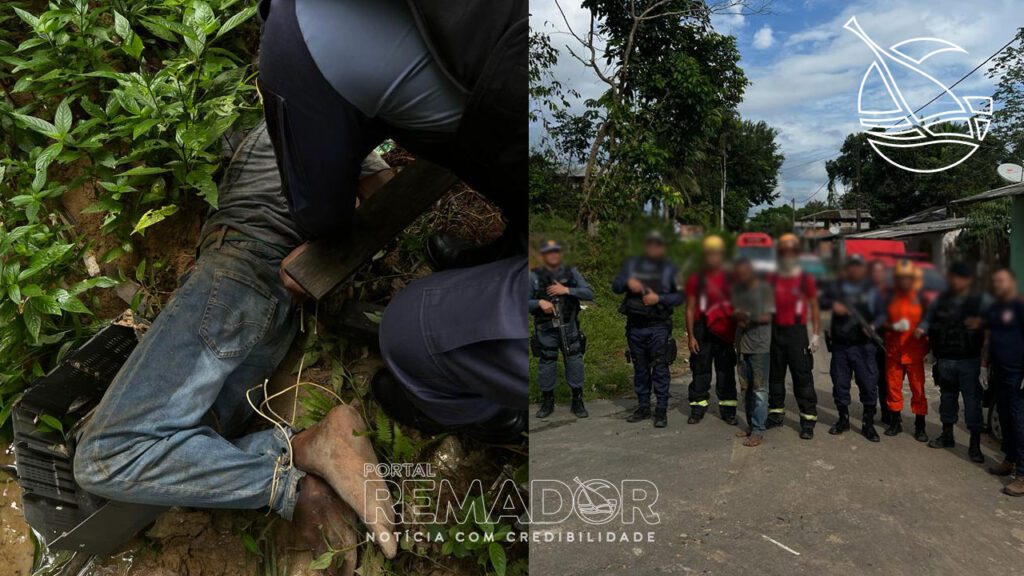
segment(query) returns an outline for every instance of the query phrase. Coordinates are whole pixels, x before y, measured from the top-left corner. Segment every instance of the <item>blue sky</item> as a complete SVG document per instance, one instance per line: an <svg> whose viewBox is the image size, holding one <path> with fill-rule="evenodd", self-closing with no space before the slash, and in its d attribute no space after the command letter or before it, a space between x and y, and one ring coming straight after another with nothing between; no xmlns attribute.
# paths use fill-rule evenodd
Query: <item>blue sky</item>
<svg viewBox="0 0 1024 576"><path fill-rule="evenodd" d="M910 0L898 1L864 0L841 2L830 0L774 0L768 15L721 15L713 18L716 30L736 36L742 57L741 64L752 83L739 110L745 118L766 121L780 131L779 143L786 158L780 177L778 204L796 199L799 207L826 181L825 158L836 155L845 136L858 129L857 94L864 73L873 60L865 44L842 26L852 16L856 16L866 33L883 48L914 37L936 37L955 43L968 53L942 53L923 64L927 72L948 86L1005 44L1024 23L1024 4L1019 0L992 0L978 3L964 0ZM602 89L589 72L565 53L565 46L573 42L553 0L531 2L532 26L552 33L553 44L564 52L556 71L565 84L578 88L585 97L595 96ZM959 96L991 95L995 83L984 74L986 66L954 89ZM590 17L572 0L560 1L571 26L583 29ZM924 85L900 85L909 99L926 102L935 90ZM813 198L825 199L824 188Z"/></svg>

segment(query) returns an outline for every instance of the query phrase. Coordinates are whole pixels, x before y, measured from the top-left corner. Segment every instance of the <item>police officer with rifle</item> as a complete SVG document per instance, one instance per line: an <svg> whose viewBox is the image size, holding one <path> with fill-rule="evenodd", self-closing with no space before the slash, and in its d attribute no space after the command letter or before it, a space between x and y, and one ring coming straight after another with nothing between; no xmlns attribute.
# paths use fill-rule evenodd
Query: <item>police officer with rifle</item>
<svg viewBox="0 0 1024 576"><path fill-rule="evenodd" d="M542 394L542 405L536 414L536 418L547 418L554 411L554 392L557 376L557 361L560 351L564 360L566 380L572 391L572 413L580 419L588 416L583 400L584 369L583 358L586 346L586 339L579 326L578 314L581 308L580 301L594 299L593 291L576 268L562 265L562 247L556 240L547 240L539 248L544 264L530 271L529 310L534 317L535 331L531 346L538 359L538 384Z"/></svg>
<svg viewBox="0 0 1024 576"><path fill-rule="evenodd" d="M671 335L673 309L684 302L676 282L677 269L666 257L665 237L655 231L647 235L644 255L627 259L612 284L613 293L625 295L619 311L627 317L626 332L630 357L634 366L634 385L639 404L627 422L639 422L651 418L651 393L653 388L657 403L654 412L654 427L667 427L667 407L669 395L670 374L669 367L677 353L675 342Z"/></svg>

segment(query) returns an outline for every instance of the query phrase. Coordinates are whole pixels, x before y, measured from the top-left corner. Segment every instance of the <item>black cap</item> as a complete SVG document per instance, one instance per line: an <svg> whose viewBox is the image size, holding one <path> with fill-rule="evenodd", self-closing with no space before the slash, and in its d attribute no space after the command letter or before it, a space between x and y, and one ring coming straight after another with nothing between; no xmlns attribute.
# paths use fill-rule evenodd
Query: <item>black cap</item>
<svg viewBox="0 0 1024 576"><path fill-rule="evenodd" d="M846 266L857 265L862 265L866 264L864 257L860 254L853 254L847 257Z"/></svg>
<svg viewBox="0 0 1024 576"><path fill-rule="evenodd" d="M645 240L646 243L650 243L665 244L665 239L662 233L656 230L652 230L646 235Z"/></svg>
<svg viewBox="0 0 1024 576"><path fill-rule="evenodd" d="M949 273L952 275L965 278L969 278L973 277L973 272L970 265L966 262L962 261L956 261L951 264L949 268Z"/></svg>
<svg viewBox="0 0 1024 576"><path fill-rule="evenodd" d="M556 240L552 239L548 239L541 243L539 250L541 254L546 254L552 252L561 252L563 248Z"/></svg>

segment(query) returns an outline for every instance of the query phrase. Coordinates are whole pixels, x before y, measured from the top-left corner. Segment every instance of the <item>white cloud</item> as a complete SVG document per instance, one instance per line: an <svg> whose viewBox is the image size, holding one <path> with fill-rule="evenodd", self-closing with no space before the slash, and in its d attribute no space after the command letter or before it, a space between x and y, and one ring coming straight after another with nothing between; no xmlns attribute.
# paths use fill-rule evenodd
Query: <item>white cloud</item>
<svg viewBox="0 0 1024 576"><path fill-rule="evenodd" d="M767 25L765 25L754 34L753 41L753 47L760 49L766 49L771 47L774 42L773 31L771 27Z"/></svg>

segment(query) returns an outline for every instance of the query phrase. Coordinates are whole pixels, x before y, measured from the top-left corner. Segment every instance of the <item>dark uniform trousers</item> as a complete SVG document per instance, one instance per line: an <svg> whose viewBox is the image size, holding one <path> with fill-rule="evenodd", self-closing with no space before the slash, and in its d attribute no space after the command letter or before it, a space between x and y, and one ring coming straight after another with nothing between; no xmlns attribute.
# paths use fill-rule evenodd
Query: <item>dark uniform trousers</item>
<svg viewBox="0 0 1024 576"><path fill-rule="evenodd" d="M793 391L799 407L801 422L815 422L817 418L817 396L813 381L813 357L808 349L809 342L805 323L789 326L773 325L772 330L770 376L769 374L769 414L783 414L785 410L786 394L785 379L787 367L791 374L793 383Z"/></svg>
<svg viewBox="0 0 1024 576"><path fill-rule="evenodd" d="M878 398L878 389L879 373L876 358L876 345L870 342L863 344L833 344L830 372L833 385L833 395L836 406L849 406L851 402L851 386L854 375L859 389L860 400L865 409L874 413Z"/></svg>
<svg viewBox="0 0 1024 576"><path fill-rule="evenodd" d="M565 326L561 329L552 326L549 320L546 327L539 324L536 328L536 336L539 347L538 372L538 385L541 391L553 391L556 385L557 377L557 360L561 350L565 368L565 375L567 383L572 389L581 389L584 382L584 362L579 346L579 326L574 322ZM564 348L562 345L562 331L564 331L567 342Z"/></svg>
<svg viewBox="0 0 1024 576"><path fill-rule="evenodd" d="M1024 466L1024 393L1021 389L1022 380L1024 380L1024 371L1003 369L998 365L992 365L991 385L995 392L999 420L1003 435L1002 448L1007 460L1017 465L1019 477Z"/></svg>
<svg viewBox="0 0 1024 576"><path fill-rule="evenodd" d="M656 398L658 408L667 407L669 395L670 376L668 352L672 326L669 322L645 323L629 322L627 326L626 333L628 346L634 369L634 386L640 408L650 407L652 387Z"/></svg>
<svg viewBox="0 0 1024 576"><path fill-rule="evenodd" d="M707 411L713 368L720 414L724 417L735 416L737 405L737 392L735 370L737 360L734 345L712 334L707 328L703 320L698 320L694 327L694 336L699 346L699 351L690 355L690 363L692 378L688 393L688 401L693 413L702 414Z"/></svg>

